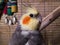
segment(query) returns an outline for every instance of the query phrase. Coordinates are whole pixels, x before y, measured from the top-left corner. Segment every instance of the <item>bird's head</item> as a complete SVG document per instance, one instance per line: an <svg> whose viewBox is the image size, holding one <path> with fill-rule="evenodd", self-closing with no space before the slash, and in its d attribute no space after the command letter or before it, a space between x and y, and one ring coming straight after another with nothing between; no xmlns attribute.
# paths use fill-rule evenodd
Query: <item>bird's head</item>
<svg viewBox="0 0 60 45"><path fill-rule="evenodd" d="M27 13L23 15L22 16L20 20L20 26L21 24L24 28L24 26L27 27L28 25L28 29L30 27L36 28L37 25L39 21L38 19L39 13L37 10L38 9L32 8L28 8L27 11Z"/></svg>

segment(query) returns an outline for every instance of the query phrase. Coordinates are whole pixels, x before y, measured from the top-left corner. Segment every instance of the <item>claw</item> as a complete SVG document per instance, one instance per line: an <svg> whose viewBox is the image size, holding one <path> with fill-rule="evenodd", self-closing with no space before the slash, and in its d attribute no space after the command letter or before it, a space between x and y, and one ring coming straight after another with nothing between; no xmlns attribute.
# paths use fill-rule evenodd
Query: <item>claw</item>
<svg viewBox="0 0 60 45"><path fill-rule="evenodd" d="M16 16L10 17L12 16L7 16L6 14L5 19L5 23L9 25L11 25L16 24L17 20Z"/></svg>
<svg viewBox="0 0 60 45"><path fill-rule="evenodd" d="M14 16L13 19L12 18L13 21L13 25L14 23L15 25L16 19Z"/></svg>
<svg viewBox="0 0 60 45"><path fill-rule="evenodd" d="M12 20L10 19L8 23L8 25L11 25L12 24Z"/></svg>
<svg viewBox="0 0 60 45"><path fill-rule="evenodd" d="M16 24L17 20L15 15L12 19L13 24Z"/></svg>
<svg viewBox="0 0 60 45"><path fill-rule="evenodd" d="M8 21L7 16L5 19L5 22L7 25Z"/></svg>

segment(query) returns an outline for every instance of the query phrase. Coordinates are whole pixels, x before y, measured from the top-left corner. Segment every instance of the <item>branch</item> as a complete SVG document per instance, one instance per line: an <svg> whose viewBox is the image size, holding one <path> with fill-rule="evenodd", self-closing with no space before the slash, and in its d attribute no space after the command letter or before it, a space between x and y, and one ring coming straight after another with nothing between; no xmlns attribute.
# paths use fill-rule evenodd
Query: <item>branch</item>
<svg viewBox="0 0 60 45"><path fill-rule="evenodd" d="M43 30L45 28L57 18L60 16L60 6L58 7L54 10L48 15L44 18L42 19L42 23L40 29L41 30Z"/></svg>

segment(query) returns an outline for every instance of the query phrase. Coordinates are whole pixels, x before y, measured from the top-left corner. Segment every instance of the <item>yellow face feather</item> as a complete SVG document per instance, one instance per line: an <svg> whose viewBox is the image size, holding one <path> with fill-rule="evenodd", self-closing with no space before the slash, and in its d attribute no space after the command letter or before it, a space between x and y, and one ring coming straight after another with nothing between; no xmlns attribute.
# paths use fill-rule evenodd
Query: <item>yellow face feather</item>
<svg viewBox="0 0 60 45"><path fill-rule="evenodd" d="M32 7L33 8L28 8L27 11L27 13L32 14L30 13L34 14L37 14L38 12L38 10L36 8Z"/></svg>

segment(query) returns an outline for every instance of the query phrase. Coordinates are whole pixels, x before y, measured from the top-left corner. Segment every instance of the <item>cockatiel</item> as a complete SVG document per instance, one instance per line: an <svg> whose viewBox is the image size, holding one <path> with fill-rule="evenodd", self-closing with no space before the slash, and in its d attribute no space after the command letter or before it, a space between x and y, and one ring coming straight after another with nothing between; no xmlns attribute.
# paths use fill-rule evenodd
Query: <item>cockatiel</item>
<svg viewBox="0 0 60 45"><path fill-rule="evenodd" d="M19 24L16 29L12 36L11 41L10 39L9 45L43 45L43 38L39 30L39 28L41 24L42 20L41 15L39 15L39 12L37 11L38 10L32 7L30 8L28 8L27 13L21 16L20 21L19 19Z"/></svg>

